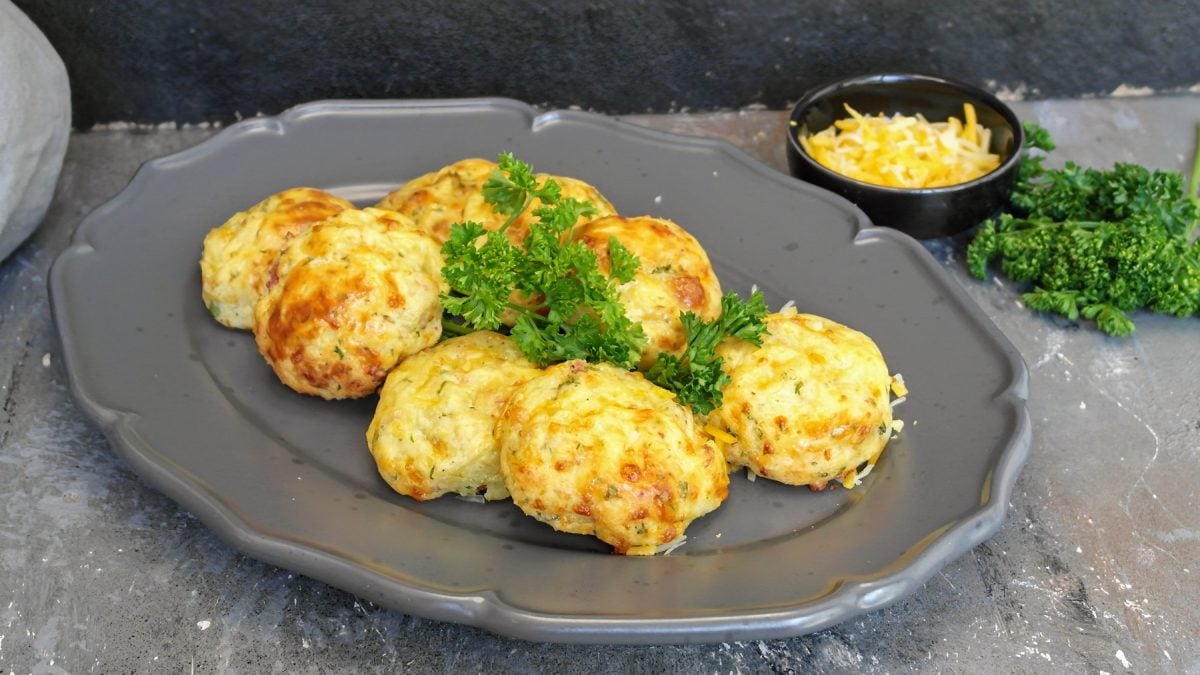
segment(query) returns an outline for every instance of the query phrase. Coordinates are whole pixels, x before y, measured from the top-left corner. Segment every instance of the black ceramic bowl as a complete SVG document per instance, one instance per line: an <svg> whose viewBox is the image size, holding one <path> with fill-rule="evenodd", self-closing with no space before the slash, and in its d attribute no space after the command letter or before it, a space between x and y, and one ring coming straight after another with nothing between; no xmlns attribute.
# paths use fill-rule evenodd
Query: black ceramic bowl
<svg viewBox="0 0 1200 675"><path fill-rule="evenodd" d="M847 79L810 91L794 107L789 118L787 155L791 173L801 179L831 190L847 198L863 210L876 225L892 227L919 238L928 238L952 235L974 226L995 213L1005 205L1015 179L1024 140L1020 122L1011 109L990 93L973 86L936 77L911 74L876 74ZM921 113L931 121L944 121L950 116L962 117L963 104L968 102L975 106L978 123L991 130L990 151L1001 156L1000 166L986 175L965 183L939 188L892 188L862 182L835 172L821 165L805 152L798 140L799 136L818 132L847 116L843 104L848 104L864 115Z"/></svg>

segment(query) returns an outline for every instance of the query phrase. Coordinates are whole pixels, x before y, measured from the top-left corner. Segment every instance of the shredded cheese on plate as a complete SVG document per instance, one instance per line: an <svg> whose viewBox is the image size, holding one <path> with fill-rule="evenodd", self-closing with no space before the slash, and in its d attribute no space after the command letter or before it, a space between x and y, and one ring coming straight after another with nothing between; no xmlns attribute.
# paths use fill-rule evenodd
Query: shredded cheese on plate
<svg viewBox="0 0 1200 675"><path fill-rule="evenodd" d="M707 424L703 429L712 437L719 442L725 445L730 445L736 443L737 438L725 431L711 424Z"/></svg>

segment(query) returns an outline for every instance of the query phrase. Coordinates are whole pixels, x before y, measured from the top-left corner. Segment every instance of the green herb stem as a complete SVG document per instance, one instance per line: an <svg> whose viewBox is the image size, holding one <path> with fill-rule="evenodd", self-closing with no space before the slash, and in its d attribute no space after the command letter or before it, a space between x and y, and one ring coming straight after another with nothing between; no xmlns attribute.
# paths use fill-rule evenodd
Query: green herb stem
<svg viewBox="0 0 1200 675"><path fill-rule="evenodd" d="M532 196L526 196L522 206L521 206L519 210L513 212L501 226L496 231L501 234L504 234L507 230L529 207L532 204L533 198Z"/></svg>
<svg viewBox="0 0 1200 675"><path fill-rule="evenodd" d="M1193 164L1189 188L1189 196L1193 199L1200 199L1200 195L1197 194L1200 189L1200 122L1197 122L1196 129L1197 135L1196 148L1193 159Z"/></svg>
<svg viewBox="0 0 1200 675"><path fill-rule="evenodd" d="M1196 146L1193 159L1193 164L1188 189L1188 198L1200 209L1200 122L1197 122L1196 129ZM1195 227L1195 220L1192 225Z"/></svg>
<svg viewBox="0 0 1200 675"><path fill-rule="evenodd" d="M460 336L469 334L475 331L469 327L444 317L442 320L442 332Z"/></svg>

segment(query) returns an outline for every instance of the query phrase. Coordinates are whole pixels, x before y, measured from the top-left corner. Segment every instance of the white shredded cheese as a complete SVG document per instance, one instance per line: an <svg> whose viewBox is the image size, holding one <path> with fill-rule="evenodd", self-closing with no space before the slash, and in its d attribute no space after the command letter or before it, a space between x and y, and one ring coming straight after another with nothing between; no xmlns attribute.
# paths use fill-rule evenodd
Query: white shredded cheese
<svg viewBox="0 0 1200 675"><path fill-rule="evenodd" d="M977 123L976 112L972 104L963 103L964 120L953 117L944 122L930 122L922 115L908 116L897 113L889 117L881 113L875 116L863 115L848 105L844 106L849 116L818 132L797 137L805 151L817 162L833 171L859 181L888 187L909 188L928 188L950 186L974 180L1000 166L1000 156L989 151L991 131Z"/></svg>
<svg viewBox="0 0 1200 675"><path fill-rule="evenodd" d="M685 544L687 539L687 535L681 535L669 542L668 542L657 547L655 551L655 555L661 555L665 556L669 555L674 551Z"/></svg>

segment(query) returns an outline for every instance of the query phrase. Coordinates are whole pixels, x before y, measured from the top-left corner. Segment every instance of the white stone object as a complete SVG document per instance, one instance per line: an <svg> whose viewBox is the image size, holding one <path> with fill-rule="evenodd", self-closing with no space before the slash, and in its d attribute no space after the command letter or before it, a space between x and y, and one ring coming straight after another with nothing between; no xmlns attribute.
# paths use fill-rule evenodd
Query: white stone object
<svg viewBox="0 0 1200 675"><path fill-rule="evenodd" d="M70 129L70 90L65 66L49 42L32 21L8 0L0 0L0 262L4 259L32 233L41 222L52 198L65 153Z"/></svg>

